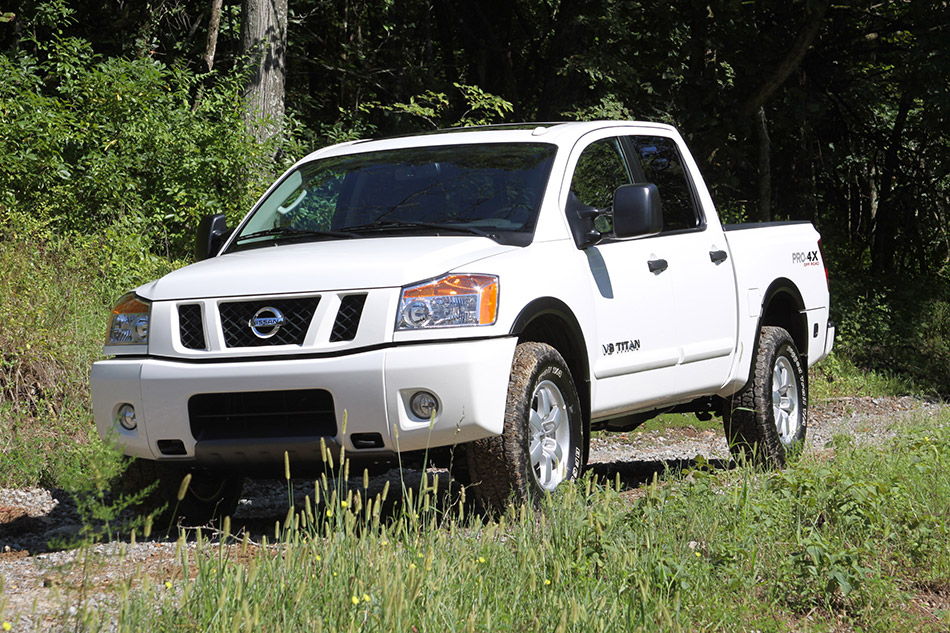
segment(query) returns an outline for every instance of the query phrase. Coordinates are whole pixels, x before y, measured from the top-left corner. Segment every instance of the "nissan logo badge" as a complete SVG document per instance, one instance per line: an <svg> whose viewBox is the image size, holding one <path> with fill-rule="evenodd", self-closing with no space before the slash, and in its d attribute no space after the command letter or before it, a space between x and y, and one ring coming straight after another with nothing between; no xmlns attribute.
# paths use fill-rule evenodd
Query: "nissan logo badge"
<svg viewBox="0 0 950 633"><path fill-rule="evenodd" d="M286 322L285 318L279 310L270 306L259 309L250 320L248 324L254 335L261 339L266 339L275 335L278 331Z"/></svg>

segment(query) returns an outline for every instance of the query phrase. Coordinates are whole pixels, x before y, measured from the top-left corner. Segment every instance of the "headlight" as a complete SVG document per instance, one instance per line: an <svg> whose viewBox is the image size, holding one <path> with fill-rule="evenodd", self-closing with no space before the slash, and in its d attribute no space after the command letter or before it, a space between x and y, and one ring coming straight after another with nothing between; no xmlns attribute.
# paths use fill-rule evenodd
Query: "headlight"
<svg viewBox="0 0 950 633"><path fill-rule="evenodd" d="M405 330L465 326L482 326L494 324L497 315L498 295L498 277L491 275L449 275L433 281L404 288L401 294L397 326L397 330Z"/></svg>
<svg viewBox="0 0 950 633"><path fill-rule="evenodd" d="M106 339L106 345L147 344L150 312L150 302L137 297L134 293L128 293L122 297L113 309L110 323Z"/></svg>

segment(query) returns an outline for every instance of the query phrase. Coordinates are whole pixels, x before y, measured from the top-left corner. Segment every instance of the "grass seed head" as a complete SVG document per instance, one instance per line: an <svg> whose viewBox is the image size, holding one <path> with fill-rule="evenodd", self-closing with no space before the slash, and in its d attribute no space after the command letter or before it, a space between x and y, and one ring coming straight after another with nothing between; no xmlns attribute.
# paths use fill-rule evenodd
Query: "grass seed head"
<svg viewBox="0 0 950 633"><path fill-rule="evenodd" d="M183 500L186 494L192 478L192 473L187 473L183 479L180 485L177 496L177 500L180 502Z"/></svg>

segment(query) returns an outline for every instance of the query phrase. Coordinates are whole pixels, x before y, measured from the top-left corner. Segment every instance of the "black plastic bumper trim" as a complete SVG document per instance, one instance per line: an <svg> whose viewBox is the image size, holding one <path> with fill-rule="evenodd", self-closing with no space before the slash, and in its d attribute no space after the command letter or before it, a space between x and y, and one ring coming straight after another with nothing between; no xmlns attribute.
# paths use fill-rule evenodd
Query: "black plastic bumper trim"
<svg viewBox="0 0 950 633"><path fill-rule="evenodd" d="M273 439L247 438L223 440L206 440L195 443L194 458L180 461L193 465L223 471L238 472L248 475L284 477L284 452L288 455L292 477L313 476L323 472L333 475L340 471L340 447L334 438L323 438L327 451L333 456L333 470L322 459L320 439L284 437ZM364 466L372 470L385 472L388 467L398 465L398 460L395 451L384 450L373 450L347 451L346 458L351 464L351 472L359 473Z"/></svg>

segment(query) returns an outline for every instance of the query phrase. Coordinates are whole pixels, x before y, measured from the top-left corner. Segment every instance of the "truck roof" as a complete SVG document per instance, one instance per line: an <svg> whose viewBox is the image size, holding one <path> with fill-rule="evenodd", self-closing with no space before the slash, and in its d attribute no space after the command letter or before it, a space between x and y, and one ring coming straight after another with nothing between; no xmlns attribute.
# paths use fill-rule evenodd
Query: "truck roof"
<svg viewBox="0 0 950 633"><path fill-rule="evenodd" d="M517 123L443 129L376 139L364 139L337 144L317 150L303 158L301 162L329 156L404 148L464 144L514 142L541 142L562 145L572 145L580 137L592 131L612 127L622 127L644 131L659 130L675 133L675 129L668 124L638 121L603 121Z"/></svg>

